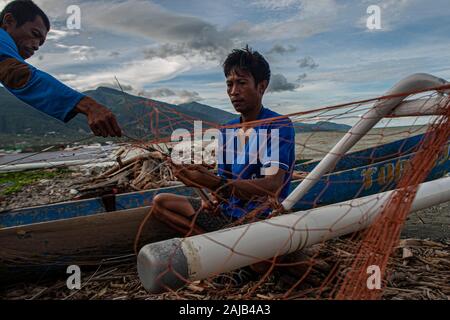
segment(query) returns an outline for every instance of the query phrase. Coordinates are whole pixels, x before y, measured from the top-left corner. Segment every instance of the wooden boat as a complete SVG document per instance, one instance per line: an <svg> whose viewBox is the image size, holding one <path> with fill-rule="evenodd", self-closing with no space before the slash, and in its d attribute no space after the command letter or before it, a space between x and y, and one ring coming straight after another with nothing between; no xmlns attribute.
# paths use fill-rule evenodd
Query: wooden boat
<svg viewBox="0 0 450 320"><path fill-rule="evenodd" d="M133 253L133 245L138 228L151 207L153 197L159 193L175 193L181 195L195 196L193 189L183 186L178 186L131 193L14 210L0 213L0 281L10 281L14 279L46 274L59 270L63 270L73 264L81 266L104 264L117 261L117 257L123 257ZM294 210L305 210L382 192L393 189L416 151L424 135L419 135L376 147L347 154L341 159L332 172L326 175L294 206ZM143 231L141 240L143 244L159 241L177 236L174 232L158 221L150 218ZM427 178L428 181L440 178L446 175L450 170L449 147L447 144L446 152L437 162ZM310 172L320 161L296 164L296 170ZM291 189L299 184L300 180L291 182Z"/></svg>

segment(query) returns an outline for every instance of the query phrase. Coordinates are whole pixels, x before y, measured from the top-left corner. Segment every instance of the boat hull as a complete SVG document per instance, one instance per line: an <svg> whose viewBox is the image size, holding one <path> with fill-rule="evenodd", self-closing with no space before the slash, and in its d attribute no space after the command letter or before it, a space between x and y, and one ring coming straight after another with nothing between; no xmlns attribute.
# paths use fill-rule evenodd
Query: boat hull
<svg viewBox="0 0 450 320"><path fill-rule="evenodd" d="M0 215L0 281L16 279L29 274L43 274L75 264L80 266L107 263L112 258L133 254L135 236L142 221L150 209L154 195L161 193L172 193L189 196L196 196L193 190L184 186L179 186L99 198L83 200L9 211ZM394 189L398 181L404 173L410 160L414 157L415 146L422 139L418 136L386 145L384 155L382 146L346 155L339 163L337 168L342 170L325 175L294 207L295 211L311 209ZM142 245L175 237L177 234L155 219L150 217L142 233ZM429 181L443 177L450 171L449 146L425 180ZM298 170L311 171L318 162L297 165ZM372 163L370 155L376 154L378 162ZM292 181L291 189L295 188L301 181ZM402 148L400 152L393 152L397 149Z"/></svg>

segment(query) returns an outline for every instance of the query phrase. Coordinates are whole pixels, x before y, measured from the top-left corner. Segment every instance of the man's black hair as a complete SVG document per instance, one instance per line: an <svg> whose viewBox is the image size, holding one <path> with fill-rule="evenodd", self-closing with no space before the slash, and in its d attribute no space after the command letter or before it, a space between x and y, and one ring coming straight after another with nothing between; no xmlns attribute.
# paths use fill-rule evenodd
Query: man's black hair
<svg viewBox="0 0 450 320"><path fill-rule="evenodd" d="M50 22L48 16L31 0L14 0L7 5L0 14L0 25L2 25L4 17L7 13L11 13L17 23L17 27L21 26L27 22L31 22L35 20L37 16L41 17L48 31L50 30Z"/></svg>
<svg viewBox="0 0 450 320"><path fill-rule="evenodd" d="M246 71L250 73L253 77L255 81L255 84L257 84L264 80L270 81L271 72L270 67L268 63L264 57L258 52L252 50L248 45L242 49L234 49L228 56L223 64L224 71L225 77L228 77L232 71L236 70L239 71Z"/></svg>

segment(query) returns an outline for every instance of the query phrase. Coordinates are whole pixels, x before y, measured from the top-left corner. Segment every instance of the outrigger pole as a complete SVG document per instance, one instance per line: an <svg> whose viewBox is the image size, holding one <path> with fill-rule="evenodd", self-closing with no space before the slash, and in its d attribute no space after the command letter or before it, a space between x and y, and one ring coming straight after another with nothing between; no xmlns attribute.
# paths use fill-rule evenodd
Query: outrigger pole
<svg viewBox="0 0 450 320"><path fill-rule="evenodd" d="M406 99L406 95L392 98L376 103L367 113L362 116L360 121L350 129L347 133L322 160L290 194L282 204L285 210L290 210L324 175L333 170L337 163L348 150L349 150L381 120L385 117L392 113L397 106ZM448 84L445 80L426 74L414 74L404 79L395 85L385 96L388 96L417 91L431 89Z"/></svg>

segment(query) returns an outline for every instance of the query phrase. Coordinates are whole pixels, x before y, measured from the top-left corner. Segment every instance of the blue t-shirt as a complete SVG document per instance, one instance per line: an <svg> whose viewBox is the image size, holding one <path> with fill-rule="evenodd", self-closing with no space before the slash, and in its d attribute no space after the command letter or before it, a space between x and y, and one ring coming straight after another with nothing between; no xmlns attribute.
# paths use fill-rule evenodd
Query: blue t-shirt
<svg viewBox="0 0 450 320"><path fill-rule="evenodd" d="M27 72L29 75L25 84L19 88L12 88L3 82L2 85L17 98L40 111L60 120L66 122L73 118L76 114L73 110L80 100L86 96L70 88L48 74L39 70L28 64L24 60L20 55L17 47L14 41L6 31L0 28L0 65L8 59L14 59L13 63L19 67L28 68ZM14 66L11 70L5 71L5 68L2 72L14 72ZM1 78L9 76L5 74Z"/></svg>
<svg viewBox="0 0 450 320"><path fill-rule="evenodd" d="M244 136L241 128L225 128L221 130L222 134L222 140L219 144L218 165L218 174L228 179L239 180L258 179L266 176L264 169L271 167L277 167L286 171L282 188L278 199L280 202L286 198L289 192L290 183L295 162L295 132L291 121L288 117L284 117L266 108L262 107L257 120L271 119L277 117L282 117L277 119L268 121L263 121L254 125L252 130L248 130ZM261 207L261 201L255 200L245 201L233 196L227 202L222 204L222 210L224 214L231 216L238 219L256 208ZM242 118L238 118L227 123L226 126L240 124ZM271 210L266 210L263 214L268 214Z"/></svg>

